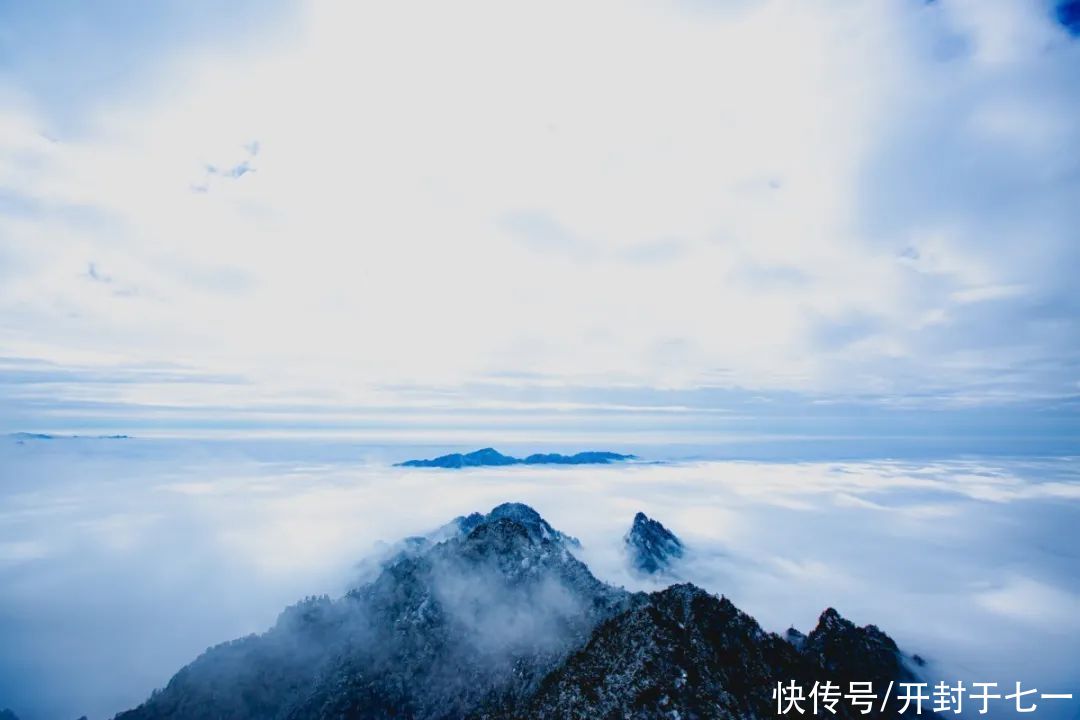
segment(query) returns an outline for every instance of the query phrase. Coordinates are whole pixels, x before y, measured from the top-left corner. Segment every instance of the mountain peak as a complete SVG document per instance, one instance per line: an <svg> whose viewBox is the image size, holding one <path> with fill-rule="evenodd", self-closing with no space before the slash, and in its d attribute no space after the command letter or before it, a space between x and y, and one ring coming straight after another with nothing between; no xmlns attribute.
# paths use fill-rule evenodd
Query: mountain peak
<svg viewBox="0 0 1080 720"><path fill-rule="evenodd" d="M495 449L490 447L486 447L466 454L464 458L482 462L500 462L514 459L505 455Z"/></svg>
<svg viewBox="0 0 1080 720"><path fill-rule="evenodd" d="M535 541L550 540L571 547L580 547L580 542L575 538L559 531L552 527L538 512L528 505L520 502L507 502L494 507L480 522L490 522L502 519L512 521L519 524L525 528L530 538Z"/></svg>
<svg viewBox="0 0 1080 720"><path fill-rule="evenodd" d="M648 517L642 512L638 512L635 516L631 527L624 540L633 567L641 572L652 574L668 569L674 560L681 558L684 552L684 545L680 539L660 523Z"/></svg>
<svg viewBox="0 0 1080 720"><path fill-rule="evenodd" d="M512 502L456 519L436 531L441 539L425 539L343 598L311 597L284 611L271 630L213 647L179 672L141 706L117 716L117 720L208 720L222 717L326 720L345 717L391 717L431 720L462 717L507 720L526 717L767 717L774 713L773 688L789 678L887 681L911 678L893 641L874 627L857 628L830 608L800 648L765 630L729 601L690 584L676 584L652 594L628 592L600 581L566 547L565 537L527 504ZM640 512L628 537L644 542L678 538Z"/></svg>
<svg viewBox="0 0 1080 720"><path fill-rule="evenodd" d="M817 665L835 676L839 680L884 680L888 679L909 680L913 676L904 666L900 652L894 640L872 624L861 627L842 617L834 608L828 607L820 616L816 627L801 642L801 652L815 660Z"/></svg>
<svg viewBox="0 0 1080 720"><path fill-rule="evenodd" d="M514 519L518 519L547 524L537 511L528 505L520 502L507 502L496 506L490 512L487 516L492 518L507 517Z"/></svg>
<svg viewBox="0 0 1080 720"><path fill-rule="evenodd" d="M818 621L818 627L825 629L833 629L841 627L845 624L852 624L843 618L835 608L827 607L820 615Z"/></svg>

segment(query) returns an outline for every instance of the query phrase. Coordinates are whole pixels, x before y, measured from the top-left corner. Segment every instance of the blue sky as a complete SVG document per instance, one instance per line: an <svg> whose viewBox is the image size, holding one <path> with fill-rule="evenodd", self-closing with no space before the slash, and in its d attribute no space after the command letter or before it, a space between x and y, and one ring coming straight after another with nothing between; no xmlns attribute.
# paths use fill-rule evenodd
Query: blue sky
<svg viewBox="0 0 1080 720"><path fill-rule="evenodd" d="M1080 263L1080 43L1065 6L1019 0L812 4L776 1L731 3L557 2L529 7L498 2L430 3L0 3L0 429L139 431L415 427L612 428L614 417L643 431L708 434L774 432L964 433L1076 435L1080 372L1080 302L1074 279Z"/></svg>

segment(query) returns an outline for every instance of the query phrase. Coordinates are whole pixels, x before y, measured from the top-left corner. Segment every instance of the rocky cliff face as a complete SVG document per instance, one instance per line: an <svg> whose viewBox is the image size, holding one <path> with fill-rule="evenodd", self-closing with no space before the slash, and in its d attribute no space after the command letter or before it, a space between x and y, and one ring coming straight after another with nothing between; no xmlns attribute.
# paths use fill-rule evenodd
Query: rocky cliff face
<svg viewBox="0 0 1080 720"><path fill-rule="evenodd" d="M765 631L732 604L691 585L679 585L651 595L629 593L599 581L570 551L577 541L555 530L528 506L507 503L488 513L461 517L385 561L375 578L339 599L310 598L284 611L270 631L214 647L184 668L140 707L117 716L123 720L239 718L418 718L641 717L776 717L771 692L777 682L854 675L860 680L897 679L905 674L896 645L876 628L857 628L828 610L800 648Z"/></svg>

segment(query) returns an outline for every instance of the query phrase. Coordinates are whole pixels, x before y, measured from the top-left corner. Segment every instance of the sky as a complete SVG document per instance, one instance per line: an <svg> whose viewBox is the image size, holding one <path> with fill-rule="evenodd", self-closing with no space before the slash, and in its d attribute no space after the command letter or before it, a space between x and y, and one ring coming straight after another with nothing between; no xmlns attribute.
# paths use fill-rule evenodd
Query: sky
<svg viewBox="0 0 1080 720"><path fill-rule="evenodd" d="M897 0L878 3L763 1L461 3L251 2L0 2L0 430L59 432L369 431L373 428L517 428L521 433L619 426L679 433L915 431L1045 435L1075 441L1080 393L1080 241L1080 11L1074 3L1022 0Z"/></svg>

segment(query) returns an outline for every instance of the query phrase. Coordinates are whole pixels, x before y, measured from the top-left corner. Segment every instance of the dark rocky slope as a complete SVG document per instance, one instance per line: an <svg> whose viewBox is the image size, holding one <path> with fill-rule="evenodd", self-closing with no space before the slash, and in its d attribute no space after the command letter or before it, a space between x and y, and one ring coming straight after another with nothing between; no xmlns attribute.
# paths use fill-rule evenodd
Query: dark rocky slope
<svg viewBox="0 0 1080 720"><path fill-rule="evenodd" d="M823 613L803 652L776 634L764 632L755 621L724 598L718 598L688 583L648 595L648 600L599 625L588 644L548 677L525 706L484 716L490 718L642 718L769 718L778 716L774 688L794 681L809 693L815 680L831 680L847 692L849 680L872 681L875 688L885 688L890 681L913 680L893 642L874 627L858 628L829 609ZM842 702L835 706L837 718L894 717L900 705L892 701L883 712L864 714Z"/></svg>

